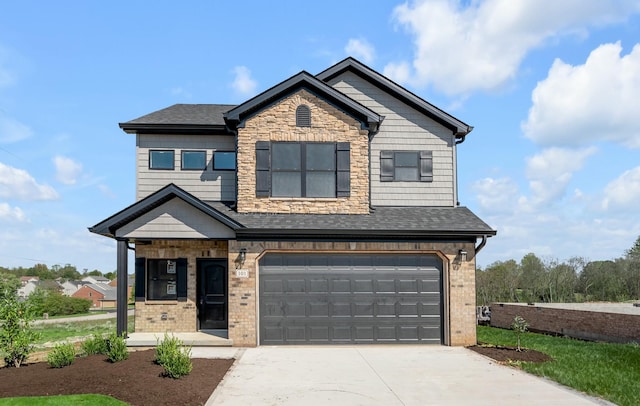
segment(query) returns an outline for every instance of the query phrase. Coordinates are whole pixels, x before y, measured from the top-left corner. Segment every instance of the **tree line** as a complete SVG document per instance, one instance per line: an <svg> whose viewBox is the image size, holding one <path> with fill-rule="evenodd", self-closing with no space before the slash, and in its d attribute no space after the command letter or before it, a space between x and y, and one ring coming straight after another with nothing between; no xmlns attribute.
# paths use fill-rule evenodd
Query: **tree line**
<svg viewBox="0 0 640 406"><path fill-rule="evenodd" d="M96 269L89 271L85 269L82 273L78 271L76 267L70 264L60 265L54 265L49 268L46 264L42 264L38 263L31 267L21 267L7 268L0 266L0 279L18 279L24 276L35 276L42 280L54 280L58 279L69 280L79 280L87 276L103 276L111 280L116 277L116 272L109 272L104 274L100 271Z"/></svg>
<svg viewBox="0 0 640 406"><path fill-rule="evenodd" d="M640 236L623 257L611 260L588 261L583 258L575 257L563 262L555 260L542 260L532 253L525 255L519 263L512 259L505 261L497 261L483 269L479 268L476 274L476 292L478 305L489 305L494 302L512 302L533 303L604 301L615 302L640 299Z"/></svg>

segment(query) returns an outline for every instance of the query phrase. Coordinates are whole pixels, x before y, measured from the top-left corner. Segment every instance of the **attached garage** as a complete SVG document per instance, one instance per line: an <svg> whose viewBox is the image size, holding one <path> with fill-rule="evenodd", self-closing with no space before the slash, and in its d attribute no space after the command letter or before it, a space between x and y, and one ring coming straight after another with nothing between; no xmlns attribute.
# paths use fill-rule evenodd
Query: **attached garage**
<svg viewBox="0 0 640 406"><path fill-rule="evenodd" d="M260 345L322 344L443 343L444 330L443 325L442 260L434 255L400 254L336 254L268 253L259 260L259 319Z"/></svg>

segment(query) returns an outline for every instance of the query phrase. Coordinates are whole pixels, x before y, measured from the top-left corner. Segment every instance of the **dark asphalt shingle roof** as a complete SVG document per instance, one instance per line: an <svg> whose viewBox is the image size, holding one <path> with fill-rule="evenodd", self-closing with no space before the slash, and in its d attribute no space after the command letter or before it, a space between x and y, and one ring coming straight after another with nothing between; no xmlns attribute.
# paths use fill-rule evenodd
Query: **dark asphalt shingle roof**
<svg viewBox="0 0 640 406"><path fill-rule="evenodd" d="M165 124L176 125L225 125L223 114L237 106L228 104L176 104L171 106L123 123L121 125Z"/></svg>
<svg viewBox="0 0 640 406"><path fill-rule="evenodd" d="M354 215L340 214L280 214L258 213L238 213L223 203L219 202L206 202L217 211L243 225L248 231L277 230L296 232L311 232L360 233L364 232L379 233L460 235L494 235L495 231L466 207L379 207L369 214Z"/></svg>

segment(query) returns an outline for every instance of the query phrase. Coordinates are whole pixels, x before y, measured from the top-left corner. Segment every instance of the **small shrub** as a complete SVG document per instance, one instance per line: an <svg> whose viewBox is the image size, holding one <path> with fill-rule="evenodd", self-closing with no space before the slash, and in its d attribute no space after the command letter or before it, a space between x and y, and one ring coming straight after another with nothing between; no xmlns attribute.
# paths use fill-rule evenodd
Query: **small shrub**
<svg viewBox="0 0 640 406"><path fill-rule="evenodd" d="M176 379L189 374L192 370L191 349L183 346L183 342L176 337L171 337L165 334L164 339L157 344L156 351L156 357L155 362L164 367L164 376Z"/></svg>
<svg viewBox="0 0 640 406"><path fill-rule="evenodd" d="M125 340L123 337L115 335L117 333L112 333L107 340L107 356L110 362L114 363L117 362L122 361L128 358L128 352Z"/></svg>
<svg viewBox="0 0 640 406"><path fill-rule="evenodd" d="M521 350L521 335L527 331L529 326L526 320L522 316L517 315L514 319L513 323L511 325L512 329L516 335L517 339L517 351L520 352Z"/></svg>
<svg viewBox="0 0 640 406"><path fill-rule="evenodd" d="M177 337L171 336L165 333L163 340L157 339L156 356L154 361L156 364L163 365L168 358L171 353L177 352L183 343Z"/></svg>
<svg viewBox="0 0 640 406"><path fill-rule="evenodd" d="M100 354L107 355L108 351L108 343L106 338L99 335L95 334L91 337L82 342L81 348L83 355L93 355Z"/></svg>
<svg viewBox="0 0 640 406"><path fill-rule="evenodd" d="M76 354L75 348L72 343L57 344L53 349L47 356L47 361L49 365L53 368L61 368L70 365L74 362Z"/></svg>

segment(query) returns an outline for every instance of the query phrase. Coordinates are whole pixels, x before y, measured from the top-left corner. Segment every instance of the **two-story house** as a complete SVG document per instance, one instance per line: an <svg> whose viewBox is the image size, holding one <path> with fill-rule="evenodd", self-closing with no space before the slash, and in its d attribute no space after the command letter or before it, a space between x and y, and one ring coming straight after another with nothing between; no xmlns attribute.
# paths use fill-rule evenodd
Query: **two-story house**
<svg viewBox="0 0 640 406"><path fill-rule="evenodd" d="M177 104L119 125L127 133L136 135L136 202L89 229L118 240L118 276L127 275L127 248L135 244L135 332L192 332L204 330L223 331L236 346L300 344L427 343L466 345L475 343L475 254L496 232L466 208L458 205L456 149L473 128L350 57L314 76L302 71L239 105Z"/></svg>

